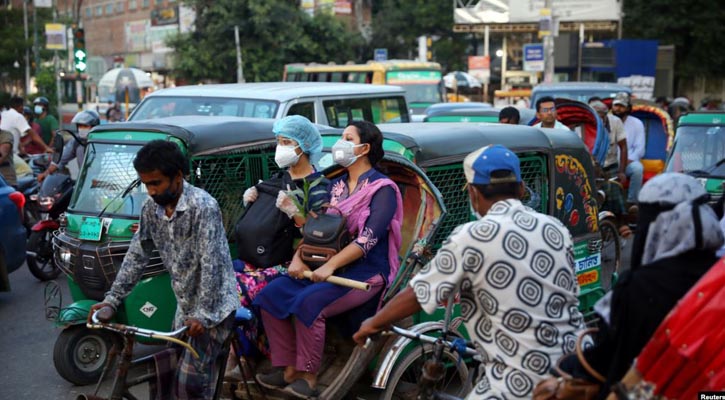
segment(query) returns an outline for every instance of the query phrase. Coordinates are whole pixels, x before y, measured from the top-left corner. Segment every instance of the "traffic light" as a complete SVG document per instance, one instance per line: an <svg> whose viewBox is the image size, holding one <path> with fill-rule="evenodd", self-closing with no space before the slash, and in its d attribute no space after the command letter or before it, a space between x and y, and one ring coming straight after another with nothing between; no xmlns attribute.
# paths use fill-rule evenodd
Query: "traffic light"
<svg viewBox="0 0 725 400"><path fill-rule="evenodd" d="M74 43L74 67L77 72L82 73L86 71L87 67L87 56L85 40L85 34L83 28L78 28L73 31Z"/></svg>
<svg viewBox="0 0 725 400"><path fill-rule="evenodd" d="M427 36L426 39L426 50L427 48L426 55L426 61L431 61L432 59L432 38L429 36Z"/></svg>

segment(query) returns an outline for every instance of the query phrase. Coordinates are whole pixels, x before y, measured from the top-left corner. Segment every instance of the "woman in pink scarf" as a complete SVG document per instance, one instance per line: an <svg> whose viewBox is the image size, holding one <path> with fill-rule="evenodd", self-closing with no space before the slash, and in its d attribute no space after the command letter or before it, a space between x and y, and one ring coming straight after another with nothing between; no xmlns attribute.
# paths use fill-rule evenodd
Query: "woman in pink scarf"
<svg viewBox="0 0 725 400"><path fill-rule="evenodd" d="M356 239L328 262L313 272L312 280L303 279L303 272L311 269L296 254L288 270L289 275L280 277L272 282L259 293L253 304L261 308L262 320L269 338L272 364L279 369L269 374L257 376L264 387L282 389L299 397L313 397L317 395L316 384L324 348L326 319L344 314L345 321L335 326L344 326L349 332L342 332L350 337L363 320L376 311L380 296L396 275L399 264L398 253L401 241L402 202L400 193L395 183L374 168L383 157L382 134L374 124L364 121L353 121L344 131L342 137L332 148L333 160L347 169L346 173L330 183L331 203L346 215L349 230ZM324 282L332 274L369 283L372 288L369 292L350 289Z"/></svg>

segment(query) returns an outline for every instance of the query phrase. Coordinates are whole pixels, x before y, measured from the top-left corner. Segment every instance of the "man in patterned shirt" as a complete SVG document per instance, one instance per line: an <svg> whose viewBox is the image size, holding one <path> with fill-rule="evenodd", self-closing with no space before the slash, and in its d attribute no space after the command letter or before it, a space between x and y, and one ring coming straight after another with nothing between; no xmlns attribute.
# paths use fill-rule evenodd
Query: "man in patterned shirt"
<svg viewBox="0 0 725 400"><path fill-rule="evenodd" d="M468 399L530 398L535 384L546 376L561 355L574 350L578 331L582 328L583 319L578 309L578 285L575 275L571 235L559 221L525 206L519 200L524 192L518 158L511 150L499 145L485 147L468 155L463 161L472 211L479 218L454 230L433 259L411 280L410 285L389 302L379 313L364 322L353 338L361 344L367 337L386 328L392 323L421 310L431 313L454 292L460 290L462 317L472 340L485 354L485 377L476 384Z"/></svg>
<svg viewBox="0 0 725 400"><path fill-rule="evenodd" d="M139 226L113 284L102 303L93 306L91 312L109 305L115 310L140 278L154 247L158 250L160 256L170 274L172 286L177 302L174 326L187 325L191 343L201 356L194 360L187 350L181 355L172 392L177 399L212 399L215 387L212 377L216 376L215 361L224 350L223 343L233 328L233 313L238 305L234 272L220 210L216 200L204 191L187 183L183 178L189 171L188 162L176 143L158 140L148 143L139 151L134 161L134 166L151 199L147 200L142 207Z"/></svg>

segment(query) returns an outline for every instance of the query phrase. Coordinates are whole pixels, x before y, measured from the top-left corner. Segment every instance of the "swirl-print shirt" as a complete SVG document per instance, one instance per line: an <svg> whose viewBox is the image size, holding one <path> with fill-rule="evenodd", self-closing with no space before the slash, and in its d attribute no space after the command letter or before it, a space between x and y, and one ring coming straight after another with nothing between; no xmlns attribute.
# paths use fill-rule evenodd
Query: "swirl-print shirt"
<svg viewBox="0 0 725 400"><path fill-rule="evenodd" d="M141 276L155 246L165 266L170 274L172 287L177 299L175 326L180 327L187 318L197 319L206 327L212 327L224 320L239 304L236 287L236 281L220 210L217 201L203 190L183 182L183 192L171 217L165 215L164 207L158 205L149 197L144 204L140 218L139 229L133 237L129 249L113 284L104 301L117 308L121 301L133 288Z"/></svg>
<svg viewBox="0 0 725 400"><path fill-rule="evenodd" d="M562 354L574 351L578 331L583 328L583 318L578 309L579 286L575 276L572 239L569 232L559 221L525 206L519 200L509 199L495 203L483 218L460 226L452 233L435 256L410 283L422 308L430 314L452 293L460 289L462 317L472 340L485 352L485 378L478 382L467 399L531 398L534 386L547 375Z"/></svg>

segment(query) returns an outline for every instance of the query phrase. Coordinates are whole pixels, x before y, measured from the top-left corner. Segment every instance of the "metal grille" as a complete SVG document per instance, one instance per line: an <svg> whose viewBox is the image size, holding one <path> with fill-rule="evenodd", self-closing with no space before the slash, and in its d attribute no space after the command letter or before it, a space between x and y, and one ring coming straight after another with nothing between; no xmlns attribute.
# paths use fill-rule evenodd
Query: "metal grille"
<svg viewBox="0 0 725 400"><path fill-rule="evenodd" d="M192 158L192 184L203 189L216 199L222 211L222 216L225 229L230 238L233 233L235 224L244 210L242 197L245 190L259 181L266 179L272 174L279 170L274 161L274 152L253 151L247 153L203 156Z"/></svg>
<svg viewBox="0 0 725 400"><path fill-rule="evenodd" d="M452 230L457 226L471 220L468 194L464 187L466 182L461 163L443 166L431 167L426 170L426 174L442 194L448 213L442 222L432 240L434 248L438 248L444 239L448 237ZM546 213L548 202L548 184L546 162L544 156L534 155L520 155L522 177L528 190L521 202L543 213Z"/></svg>

